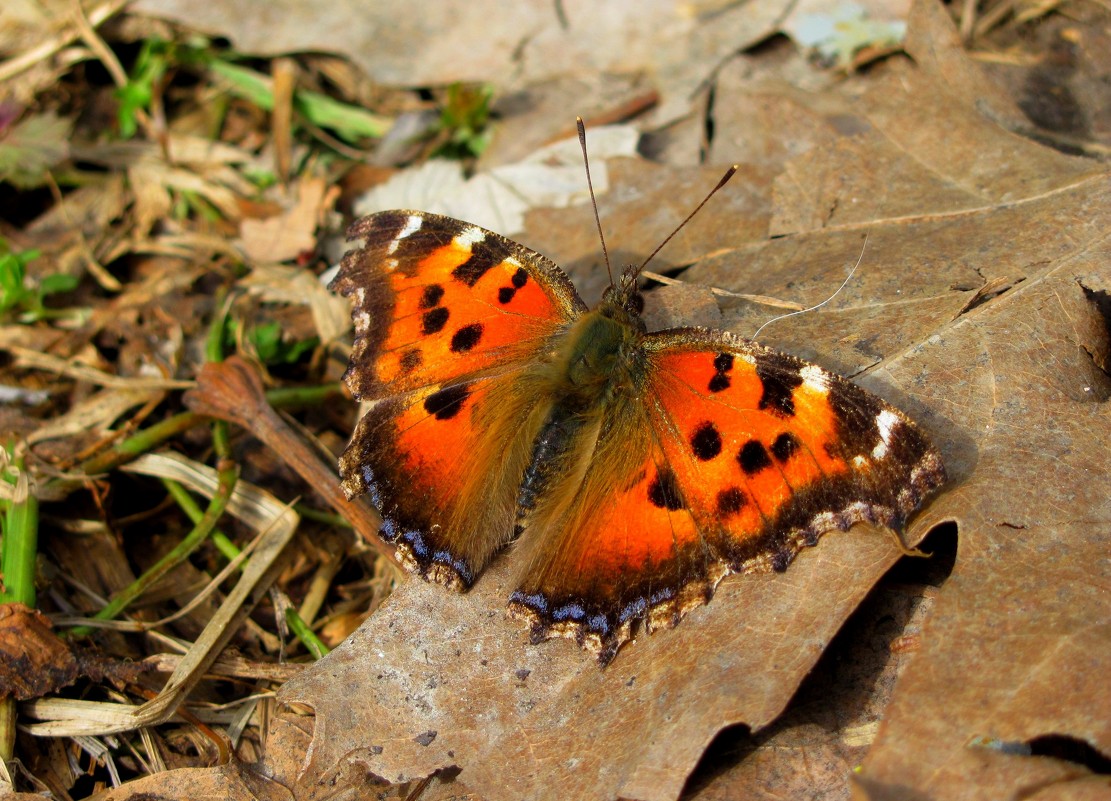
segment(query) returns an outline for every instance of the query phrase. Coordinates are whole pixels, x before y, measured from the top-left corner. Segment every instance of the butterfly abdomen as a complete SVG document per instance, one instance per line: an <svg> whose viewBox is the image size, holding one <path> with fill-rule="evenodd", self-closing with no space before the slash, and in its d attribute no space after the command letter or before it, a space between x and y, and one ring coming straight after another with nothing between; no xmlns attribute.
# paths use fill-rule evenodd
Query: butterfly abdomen
<svg viewBox="0 0 1111 801"><path fill-rule="evenodd" d="M599 437L608 436L614 426L628 428L630 406L644 381L646 365L641 345L644 331L638 315L605 300L599 307L578 318L560 341L549 364L542 369L547 385L544 394L554 402L532 444L531 454L517 493L515 537L531 527L543 531L567 526L576 498L581 497L583 480L592 462L597 459Z"/></svg>
<svg viewBox="0 0 1111 801"><path fill-rule="evenodd" d="M559 461L564 457L575 440L575 434L581 427L581 421L576 419L577 414L564 407L556 407L551 414L534 442L531 457L518 492L516 534L528 525L530 514L535 510L538 499L543 494L553 475L558 475Z"/></svg>

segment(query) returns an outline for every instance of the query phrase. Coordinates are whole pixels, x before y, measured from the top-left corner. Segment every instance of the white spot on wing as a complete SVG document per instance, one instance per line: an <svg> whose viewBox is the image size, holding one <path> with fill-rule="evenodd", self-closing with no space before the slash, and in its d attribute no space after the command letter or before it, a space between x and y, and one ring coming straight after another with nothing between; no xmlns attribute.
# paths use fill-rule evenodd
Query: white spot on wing
<svg viewBox="0 0 1111 801"><path fill-rule="evenodd" d="M485 238L485 233L480 229L475 226L468 226L456 236L454 240L457 245L470 249L476 244L483 242Z"/></svg>
<svg viewBox="0 0 1111 801"><path fill-rule="evenodd" d="M821 394L827 394L829 387L829 375L820 368L814 365L806 365L800 372L804 385L812 391Z"/></svg>
<svg viewBox="0 0 1111 801"><path fill-rule="evenodd" d="M881 460L887 455L888 449L894 430L900 423L898 416L888 410L883 410L876 416L876 426L881 440L875 447L872 452L872 457L877 460Z"/></svg>
<svg viewBox="0 0 1111 801"><path fill-rule="evenodd" d="M885 444L889 443L894 429L899 423L899 417L889 410L883 410L877 415L876 424L882 440Z"/></svg>
<svg viewBox="0 0 1111 801"><path fill-rule="evenodd" d="M390 254L395 253L399 246L400 242L404 239L420 230L424 221L419 215L410 215L407 219L405 224L397 236L388 246L387 251Z"/></svg>
<svg viewBox="0 0 1111 801"><path fill-rule="evenodd" d="M870 508L868 503L861 501L856 501L845 508L843 512L843 519L854 522L871 519Z"/></svg>

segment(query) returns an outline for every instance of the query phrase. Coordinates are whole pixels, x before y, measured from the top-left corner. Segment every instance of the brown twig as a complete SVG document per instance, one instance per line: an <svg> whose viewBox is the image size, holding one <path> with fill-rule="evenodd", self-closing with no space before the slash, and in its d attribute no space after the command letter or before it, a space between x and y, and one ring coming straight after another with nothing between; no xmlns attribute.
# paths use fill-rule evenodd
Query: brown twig
<svg viewBox="0 0 1111 801"><path fill-rule="evenodd" d="M241 357L233 356L222 362L211 362L205 365L198 377L196 387L185 394L185 405L196 413L228 421L246 429L278 455L327 500L355 529L364 540L382 555L394 560L394 547L377 536L382 522L377 512L360 499L348 500L340 488L336 473L289 423L274 410L266 400L262 383L255 369Z"/></svg>

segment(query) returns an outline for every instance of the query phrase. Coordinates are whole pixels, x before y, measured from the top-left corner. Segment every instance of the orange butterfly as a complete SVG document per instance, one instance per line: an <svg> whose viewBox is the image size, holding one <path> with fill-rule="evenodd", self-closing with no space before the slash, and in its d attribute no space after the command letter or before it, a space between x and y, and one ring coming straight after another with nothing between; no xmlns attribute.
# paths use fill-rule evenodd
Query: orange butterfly
<svg viewBox="0 0 1111 801"><path fill-rule="evenodd" d="M375 213L352 224L347 236L363 245L347 254L332 288L353 299L356 336L346 382L357 399L376 402L361 420L339 464L347 497L367 492L383 517L382 536L395 544L405 566L426 578L464 591L488 563L509 542L519 571L509 610L531 622L534 643L555 636L572 637L607 664L641 621L649 628L675 625L689 609L707 602L723 576L766 569L783 570L802 547L815 545L820 534L867 520L896 528L945 477L939 454L904 414L838 375L732 334L692 327L647 333L637 281L640 268L628 268L595 308L588 309L563 271L549 259L507 238L455 219L416 210Z"/></svg>

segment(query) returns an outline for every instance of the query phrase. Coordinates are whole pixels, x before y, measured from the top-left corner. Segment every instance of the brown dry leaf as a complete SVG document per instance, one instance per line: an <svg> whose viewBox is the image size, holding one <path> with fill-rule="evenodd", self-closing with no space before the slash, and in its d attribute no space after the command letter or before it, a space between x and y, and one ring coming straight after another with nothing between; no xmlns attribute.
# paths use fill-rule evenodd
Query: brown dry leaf
<svg viewBox="0 0 1111 801"><path fill-rule="evenodd" d="M105 437L109 436L111 426L131 408L156 401L163 393L146 390L106 389L80 401L63 414L54 418L36 429L27 439L30 444L56 438L60 438L93 432Z"/></svg>
<svg viewBox="0 0 1111 801"><path fill-rule="evenodd" d="M1111 181L1080 160L1055 168L1048 153L1014 156L998 182L978 181L980 196L997 199L1001 211L989 217L980 211L940 215L932 224L948 229L931 258L945 257L945 242L980 243L988 257L965 262L985 279L1007 276L1011 288L966 311L942 332L937 345L960 355L945 380L924 388L925 402L951 420L955 435L947 455L950 468L966 476L945 498L961 529L958 559L923 633L922 649L903 677L876 744L864 762L859 785L868 799L901 799L911 787L928 798L1027 798L1035 788L1054 788L1057 797L1082 797L1099 787L1108 792L1106 777L1095 785L1089 767L1111 752L1111 697L1106 679L1111 642L1107 588L1111 573L1106 477L1111 471L1111 454L1092 433L1108 431L1111 389L1106 360L1111 341L1106 302L1111 260ZM912 54L938 52L919 40Z"/></svg>
<svg viewBox="0 0 1111 801"><path fill-rule="evenodd" d="M19 603L0 604L0 698L10 697L23 701L52 693L71 684L82 676L91 676L94 680L135 681L150 667L124 661L106 660L93 653L76 649L55 635L51 622L42 612Z"/></svg>
<svg viewBox="0 0 1111 801"><path fill-rule="evenodd" d="M172 776L172 797L187 799L224 799L228 801L290 801L291 796L287 788L279 782L259 774L240 762L232 762L212 768L187 768L153 774L128 783L121 787L110 789L87 797L92 801L123 801L127 799L146 799L167 797L167 778Z"/></svg>
<svg viewBox="0 0 1111 801"><path fill-rule="evenodd" d="M609 171L609 191L598 200L611 261L614 266L638 263L696 206L724 172L724 168L704 167L669 168L638 159L610 159L606 165ZM765 238L768 222L767 185L773 175L758 165L745 165L734 179L668 245L651 263L651 269L661 272L696 261L721 250L735 250L742 242L759 243ZM518 240L555 260L575 281L577 287L588 304L598 301L607 279L591 206L582 204L568 208L531 210L527 217L527 229Z"/></svg>
<svg viewBox="0 0 1111 801"><path fill-rule="evenodd" d="M327 182L321 177L308 177L298 181L293 194L295 199L292 205L282 213L262 220L244 219L241 224L241 238L239 244L249 261L262 264L290 261L315 249L317 241L315 233L325 214L332 208L339 194L338 187L333 186L329 189Z"/></svg>
<svg viewBox="0 0 1111 801"><path fill-rule="evenodd" d="M41 696L72 683L79 674L77 660L66 645L54 633L49 620L43 613L18 603L0 604L0 697L14 697L20 700Z"/></svg>
<svg viewBox="0 0 1111 801"><path fill-rule="evenodd" d="M900 799L911 786L930 797L999 798L1023 797L1030 789L1090 775L1082 765L1030 754L1039 737L1067 738L1108 755L1111 751L1111 702L1107 681L1111 626L1108 622L1109 526L1106 492L1111 456L1095 432L1108 431L1111 382L1090 355L1109 350L1108 323L1092 295L1108 291L1111 183L1105 176L1015 221L1022 247L1011 253L1009 243L994 252L1002 268L1027 270L1022 285L966 314L943 330L936 345L960 355L943 380L924 387L925 401L950 420L949 465L963 480L942 500L961 526L958 560L923 634L922 649L904 676L877 743L866 760L860 782L871 799Z"/></svg>
<svg viewBox="0 0 1111 801"><path fill-rule="evenodd" d="M880 532L855 529L850 535L829 535L818 550L802 555L787 573L725 580L711 605L694 611L677 629L643 637L603 671L573 643L559 642L531 648L520 623L505 620L504 605L510 589L506 560L496 563L467 595L455 595L423 582L407 582L368 623L308 675L284 686L279 698L312 706L317 718L308 776L322 775L349 761L365 762L373 772L396 781L411 780L457 764L464 769L464 780L486 798L546 798L558 783L570 798L675 798L708 742L722 726L743 720L758 728L773 721L844 619L899 554L892 541ZM852 584L832 577L857 576ZM354 693L364 702L349 703Z"/></svg>
<svg viewBox="0 0 1111 801"><path fill-rule="evenodd" d="M766 801L845 798L848 794L847 780L873 742L896 683L915 654L919 633L937 598L936 583L952 565L933 559L903 561L868 597L831 644L779 719L755 735L740 726L723 732L710 747L687 786L684 798L700 801L739 799ZM938 547L948 551L948 543L941 543Z"/></svg>
<svg viewBox="0 0 1111 801"><path fill-rule="evenodd" d="M116 141L73 147L74 157L110 168L126 170L131 188L134 193L137 236L145 236L156 222L166 217L171 205L171 193L193 193L214 206L228 219L237 220L241 213L240 198L253 196L256 188L235 169L250 160L250 154L231 145L188 134L174 133L167 135L164 145L138 141Z"/></svg>
<svg viewBox="0 0 1111 801"><path fill-rule="evenodd" d="M602 73L593 75L564 75L545 81L530 83L519 91L494 98L494 109L500 119L492 133L491 144L479 158L479 167L484 169L502 164L517 162L557 139L575 137L574 115L582 116L589 131L601 125L620 123L658 102L659 96L648 76Z"/></svg>

